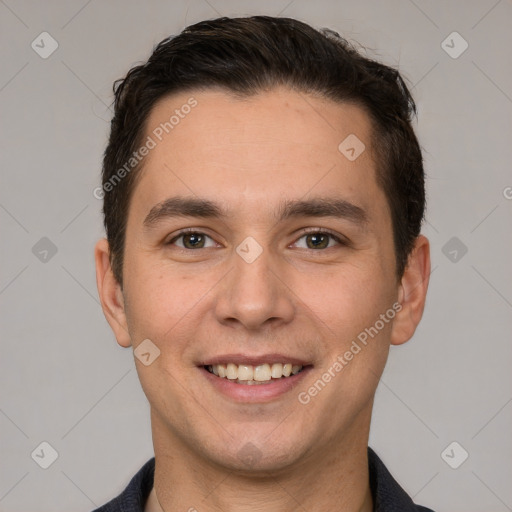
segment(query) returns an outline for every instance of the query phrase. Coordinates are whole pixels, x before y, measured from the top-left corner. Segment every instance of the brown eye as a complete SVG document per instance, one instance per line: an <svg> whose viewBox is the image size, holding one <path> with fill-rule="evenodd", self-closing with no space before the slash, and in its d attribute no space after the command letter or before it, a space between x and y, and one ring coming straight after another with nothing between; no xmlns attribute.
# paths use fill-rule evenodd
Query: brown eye
<svg viewBox="0 0 512 512"><path fill-rule="evenodd" d="M183 240L183 243L186 248L192 249L197 248L201 248L204 246L204 242L205 242L204 238L201 234L197 233L192 233L190 234L186 234L182 236Z"/></svg>
<svg viewBox="0 0 512 512"><path fill-rule="evenodd" d="M167 243L167 245L175 245L180 248L192 250L215 246L215 242L207 235L203 233L194 231L187 231L179 234ZM210 245L207 245L208 238L211 242Z"/></svg>
<svg viewBox="0 0 512 512"><path fill-rule="evenodd" d="M335 235L327 231L317 230L302 235L295 243L299 248L317 250L327 249L337 245L342 246L347 245L342 238ZM303 240L306 242L299 242Z"/></svg>
<svg viewBox="0 0 512 512"><path fill-rule="evenodd" d="M310 234L306 235L307 244L308 248L313 249L323 249L329 247L329 238L331 238L331 235L320 233Z"/></svg>

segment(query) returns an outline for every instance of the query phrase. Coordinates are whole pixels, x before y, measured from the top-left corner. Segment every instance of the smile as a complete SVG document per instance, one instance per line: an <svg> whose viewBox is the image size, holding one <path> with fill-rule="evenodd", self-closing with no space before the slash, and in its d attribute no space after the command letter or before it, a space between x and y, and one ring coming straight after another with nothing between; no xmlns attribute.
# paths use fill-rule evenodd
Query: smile
<svg viewBox="0 0 512 512"><path fill-rule="evenodd" d="M237 384L252 385L259 385L266 384L279 379L288 378L301 372L305 368L301 365L295 365L291 363L276 363L270 364L266 363L258 365L228 363L222 364L208 365L204 367L208 372L220 378L227 379Z"/></svg>
<svg viewBox="0 0 512 512"><path fill-rule="evenodd" d="M224 358L213 361L209 364L202 364L199 368L203 376L215 392L239 403L265 403L287 397L291 391L299 385L313 369L313 365L305 363L303 365L297 364L301 361L295 361L295 364L282 362L274 363L267 357L266 363L254 359L250 365L247 361L242 361L238 364L233 362L227 363L232 358Z"/></svg>

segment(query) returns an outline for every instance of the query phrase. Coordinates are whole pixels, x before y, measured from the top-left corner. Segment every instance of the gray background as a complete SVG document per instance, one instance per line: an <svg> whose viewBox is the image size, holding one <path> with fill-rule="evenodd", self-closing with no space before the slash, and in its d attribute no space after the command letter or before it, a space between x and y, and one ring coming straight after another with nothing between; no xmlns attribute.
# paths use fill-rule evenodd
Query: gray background
<svg viewBox="0 0 512 512"><path fill-rule="evenodd" d="M1 310L0 423L1 434L0 511L88 511L118 495L141 465L153 455L148 404L138 382L131 351L119 348L100 310L94 276L93 245L102 234L101 203L93 197L109 126L112 82L148 56L154 44L191 23L221 15L267 14L295 17L318 27L329 27L369 48L369 54L400 68L410 82L420 111L417 129L424 150L428 183L428 220L424 229L432 244L433 271L424 319L411 343L392 348L389 363L378 389L370 442L415 501L442 511L488 512L512 510L512 389L511 362L512 302L511 171L512 78L510 52L512 45L512 4L511 0L451 1L275 0L271 2L207 0L134 2L86 0L37 2L0 0L1 221L0 306ZM53 54L44 60L30 45L46 30L60 45ZM48 470L35 463L50 455L49 449L37 458L44 440L59 453ZM453 440L459 443L446 459L455 464L466 449L470 458L453 470L440 455ZM456 30L470 46L457 59L447 54L461 50L463 41L446 37Z"/></svg>

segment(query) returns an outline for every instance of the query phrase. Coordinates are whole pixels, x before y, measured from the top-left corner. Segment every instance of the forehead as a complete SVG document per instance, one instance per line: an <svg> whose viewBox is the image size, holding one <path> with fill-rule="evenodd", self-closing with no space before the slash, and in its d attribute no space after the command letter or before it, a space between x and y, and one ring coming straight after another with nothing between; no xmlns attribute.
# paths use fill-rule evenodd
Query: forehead
<svg viewBox="0 0 512 512"><path fill-rule="evenodd" d="M171 195L195 195L214 199L242 210L262 210L263 205L280 202L283 198L303 198L310 194L316 196L341 196L367 209L385 205L384 196L376 184L374 159L372 155L371 124L368 116L362 108L351 104L339 103L283 88L279 88L241 99L223 90L213 90L184 92L163 98L155 105L147 119L144 140L152 140L153 147L145 158L133 201L146 210Z"/></svg>

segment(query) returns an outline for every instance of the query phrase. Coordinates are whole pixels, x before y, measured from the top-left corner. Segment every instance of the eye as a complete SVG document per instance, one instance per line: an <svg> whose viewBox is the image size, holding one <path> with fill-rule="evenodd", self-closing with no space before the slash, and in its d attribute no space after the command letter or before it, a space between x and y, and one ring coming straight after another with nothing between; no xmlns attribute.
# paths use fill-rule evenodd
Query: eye
<svg viewBox="0 0 512 512"><path fill-rule="evenodd" d="M336 245L347 245L347 243L338 236L328 231L316 229L308 232L301 236L295 244L298 244L300 240L305 239L305 245L299 246L299 248L311 249L315 250L320 249L326 249L332 247ZM331 243L333 241L336 243Z"/></svg>
<svg viewBox="0 0 512 512"><path fill-rule="evenodd" d="M205 234L201 232L192 230L185 230L180 232L177 236L173 237L166 245L175 245L180 248L185 249L201 249L211 247L215 247L216 245L212 238ZM214 243L207 245L207 240L210 240ZM176 243L176 242L181 239L181 243Z"/></svg>
<svg viewBox="0 0 512 512"><path fill-rule="evenodd" d="M344 246L349 244L343 238L332 233L326 230L315 229L305 233L296 241L294 245L304 249L313 249L311 250L326 249L338 245ZM212 247L216 247L217 243L209 236L202 232L189 228L180 232L165 244L168 245L175 245L180 248L187 250L202 249ZM299 242L304 239L304 244Z"/></svg>

